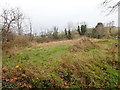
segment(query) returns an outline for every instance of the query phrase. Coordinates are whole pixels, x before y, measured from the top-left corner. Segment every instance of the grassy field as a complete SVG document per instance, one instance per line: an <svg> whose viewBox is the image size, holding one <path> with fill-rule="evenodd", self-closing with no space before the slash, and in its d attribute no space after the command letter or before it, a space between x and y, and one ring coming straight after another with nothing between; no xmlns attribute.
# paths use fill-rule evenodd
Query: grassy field
<svg viewBox="0 0 120 90"><path fill-rule="evenodd" d="M118 82L119 75L118 74L118 47L116 44L118 43L117 40L105 39L89 39L85 37L80 38L72 40L69 40L54 42L39 44L34 44L30 47L27 47L23 49L17 50L8 54L3 55L3 87L15 87L40 88L93 88L91 87L100 88L110 88L119 87Z"/></svg>

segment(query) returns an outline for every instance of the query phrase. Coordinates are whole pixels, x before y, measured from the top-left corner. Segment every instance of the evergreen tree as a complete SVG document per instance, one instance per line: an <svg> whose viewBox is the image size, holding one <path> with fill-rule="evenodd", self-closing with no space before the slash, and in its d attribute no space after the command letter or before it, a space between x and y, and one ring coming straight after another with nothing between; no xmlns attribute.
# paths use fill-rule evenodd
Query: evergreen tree
<svg viewBox="0 0 120 90"><path fill-rule="evenodd" d="M77 30L79 34L80 35L81 35L80 26L78 24L78 29Z"/></svg>
<svg viewBox="0 0 120 90"><path fill-rule="evenodd" d="M87 30L87 25L81 25L81 35L84 35Z"/></svg>
<svg viewBox="0 0 120 90"><path fill-rule="evenodd" d="M68 39L72 39L71 33L69 28L68 33Z"/></svg>
<svg viewBox="0 0 120 90"><path fill-rule="evenodd" d="M66 27L65 30L65 37L68 38L67 31Z"/></svg>

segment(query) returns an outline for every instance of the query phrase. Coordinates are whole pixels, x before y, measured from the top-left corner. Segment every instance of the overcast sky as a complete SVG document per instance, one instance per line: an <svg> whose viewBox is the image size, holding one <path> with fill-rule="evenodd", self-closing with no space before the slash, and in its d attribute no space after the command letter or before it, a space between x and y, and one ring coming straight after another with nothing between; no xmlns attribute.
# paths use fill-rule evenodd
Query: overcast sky
<svg viewBox="0 0 120 90"><path fill-rule="evenodd" d="M67 27L67 23L69 22L73 22L75 25L79 22L83 22L83 21L87 22L88 27L95 27L95 26L98 22L102 22L105 23L111 21L115 21L115 25L117 25L118 21L118 17L117 13L115 13L109 16L105 16L105 14L103 13L101 13L101 9L99 8L100 4L103 0L0 0L0 7L6 7L4 6L9 5L11 7L19 7L25 14L27 16L32 19L31 20L33 25L33 28L34 32L38 32L39 33L41 27L46 28L52 28L54 26L58 26L62 31L63 29L63 28Z"/></svg>

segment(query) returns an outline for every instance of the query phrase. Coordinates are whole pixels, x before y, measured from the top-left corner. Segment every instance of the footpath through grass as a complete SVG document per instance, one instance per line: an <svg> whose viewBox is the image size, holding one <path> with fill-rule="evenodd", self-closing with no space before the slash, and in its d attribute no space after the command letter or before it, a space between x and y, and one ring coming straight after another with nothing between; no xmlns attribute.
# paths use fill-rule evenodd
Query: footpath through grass
<svg viewBox="0 0 120 90"><path fill-rule="evenodd" d="M119 75L118 74L118 57L117 40L93 40L83 39L83 43L79 40L74 41L74 43L70 42L64 42L46 46L42 45L43 46L33 46L25 49L19 50L12 54L9 54L3 55L3 87L12 88L41 88L93 88L91 87L100 88L112 88L119 87L118 82Z"/></svg>

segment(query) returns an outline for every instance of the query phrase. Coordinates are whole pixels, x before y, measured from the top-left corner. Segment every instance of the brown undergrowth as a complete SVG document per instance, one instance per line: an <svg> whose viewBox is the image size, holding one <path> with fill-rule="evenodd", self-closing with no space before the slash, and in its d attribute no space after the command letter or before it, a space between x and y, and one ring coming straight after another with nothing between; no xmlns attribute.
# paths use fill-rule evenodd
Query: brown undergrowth
<svg viewBox="0 0 120 90"><path fill-rule="evenodd" d="M95 45L94 42L93 42L87 37L83 37L81 38L76 42L74 43L72 49L69 51L73 52L86 51L90 50L87 48L93 48L97 47L96 43Z"/></svg>

